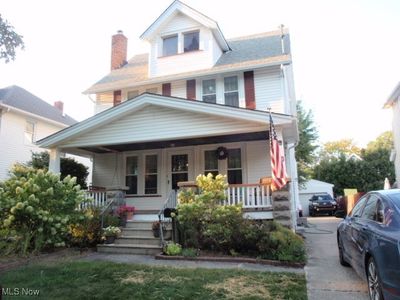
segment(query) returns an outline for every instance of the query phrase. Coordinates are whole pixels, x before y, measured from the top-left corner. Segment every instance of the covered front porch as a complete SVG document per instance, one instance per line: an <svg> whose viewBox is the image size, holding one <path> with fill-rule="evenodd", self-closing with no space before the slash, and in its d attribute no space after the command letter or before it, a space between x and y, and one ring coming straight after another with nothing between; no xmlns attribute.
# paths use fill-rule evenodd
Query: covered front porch
<svg viewBox="0 0 400 300"><path fill-rule="evenodd" d="M134 205L138 211L160 211L170 192L178 189L178 183L192 181L200 174L222 174L227 176L228 186L226 204L242 203L245 209L268 210L272 207L269 184L260 184L260 178L270 177L269 136L269 117L267 112L239 108L156 95L145 94L96 115L67 129L39 141L39 146L51 148L50 170L59 172L59 154L63 152L92 157L93 161L93 186L105 189L100 191L91 191L91 195L98 199L104 199L105 190L123 190L127 204ZM297 138L296 121L294 117L281 114L273 114L274 121L278 136L282 141L287 159L287 167L291 178L294 165L294 150L289 147Z"/></svg>

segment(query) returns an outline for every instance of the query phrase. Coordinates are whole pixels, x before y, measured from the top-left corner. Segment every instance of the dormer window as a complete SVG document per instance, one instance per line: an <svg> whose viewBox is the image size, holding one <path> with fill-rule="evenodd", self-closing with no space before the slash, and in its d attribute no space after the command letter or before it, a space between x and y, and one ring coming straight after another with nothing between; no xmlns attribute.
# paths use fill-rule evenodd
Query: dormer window
<svg viewBox="0 0 400 300"><path fill-rule="evenodd" d="M187 52L199 50L199 32L198 31L194 32L184 33L184 52Z"/></svg>
<svg viewBox="0 0 400 300"><path fill-rule="evenodd" d="M165 56L174 55L178 53L178 35L172 35L174 36L164 37L163 40L163 56Z"/></svg>

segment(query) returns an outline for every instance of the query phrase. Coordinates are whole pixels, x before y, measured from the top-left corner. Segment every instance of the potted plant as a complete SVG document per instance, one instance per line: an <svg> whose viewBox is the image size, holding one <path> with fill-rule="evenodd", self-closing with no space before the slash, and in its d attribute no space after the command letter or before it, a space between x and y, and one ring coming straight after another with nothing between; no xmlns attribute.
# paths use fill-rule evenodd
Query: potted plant
<svg viewBox="0 0 400 300"><path fill-rule="evenodd" d="M110 244L114 243L116 237L121 233L121 229L119 227L113 226L107 226L109 227L103 228L103 234L105 238L105 242L106 244Z"/></svg>
<svg viewBox="0 0 400 300"><path fill-rule="evenodd" d="M125 226L127 220L131 220L133 216L135 209L135 207L127 205L120 205L117 210L117 214L120 218L121 222L121 226Z"/></svg>
<svg viewBox="0 0 400 300"><path fill-rule="evenodd" d="M160 237L160 221L156 221L152 223L152 229L154 237ZM166 230L166 229L165 225L162 225L163 234L165 234Z"/></svg>

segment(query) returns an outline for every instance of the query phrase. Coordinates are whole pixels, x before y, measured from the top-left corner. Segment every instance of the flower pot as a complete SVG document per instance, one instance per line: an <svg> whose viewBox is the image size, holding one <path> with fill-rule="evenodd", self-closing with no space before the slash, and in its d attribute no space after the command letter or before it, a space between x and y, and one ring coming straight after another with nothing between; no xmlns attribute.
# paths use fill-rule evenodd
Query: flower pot
<svg viewBox="0 0 400 300"><path fill-rule="evenodd" d="M131 220L133 217L133 212L127 212L126 215L126 220Z"/></svg>
<svg viewBox="0 0 400 300"><path fill-rule="evenodd" d="M125 227L127 222L127 219L125 217L121 217L120 220L120 225L121 227Z"/></svg>
<svg viewBox="0 0 400 300"><path fill-rule="evenodd" d="M106 238L105 243L108 244L113 244L116 238L115 236L106 236Z"/></svg>

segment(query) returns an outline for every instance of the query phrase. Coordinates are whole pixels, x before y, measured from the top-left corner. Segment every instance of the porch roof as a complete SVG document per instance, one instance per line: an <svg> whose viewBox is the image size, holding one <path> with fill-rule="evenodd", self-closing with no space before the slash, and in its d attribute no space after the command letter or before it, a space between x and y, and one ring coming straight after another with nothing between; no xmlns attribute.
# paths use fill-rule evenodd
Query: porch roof
<svg viewBox="0 0 400 300"><path fill-rule="evenodd" d="M239 134L254 133L251 138L255 138L256 134L268 130L269 122L268 112L260 111L190 100L147 93L145 93L135 98L127 101L63 130L38 141L36 145L46 148L71 148L84 149L91 152L97 152L102 146L119 151L126 149L135 149L140 144L157 142L179 144L184 140L199 143L208 143L211 137L217 138L223 136L229 136L239 138ZM285 141L294 142L297 137L295 116L273 113L274 123L277 129L281 129ZM208 138L208 141L201 142L200 138Z"/></svg>

